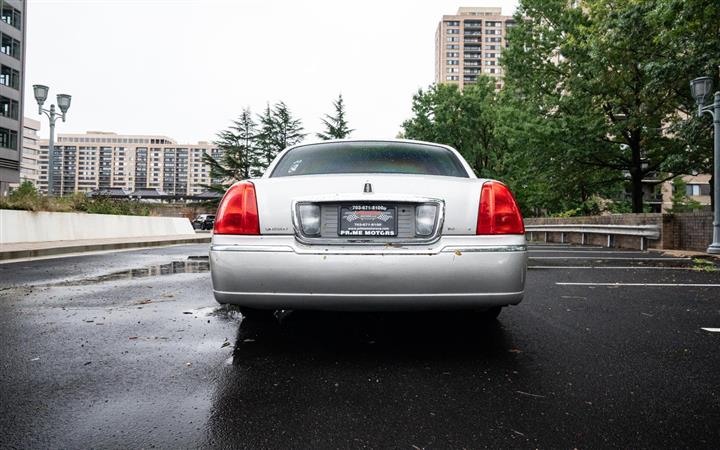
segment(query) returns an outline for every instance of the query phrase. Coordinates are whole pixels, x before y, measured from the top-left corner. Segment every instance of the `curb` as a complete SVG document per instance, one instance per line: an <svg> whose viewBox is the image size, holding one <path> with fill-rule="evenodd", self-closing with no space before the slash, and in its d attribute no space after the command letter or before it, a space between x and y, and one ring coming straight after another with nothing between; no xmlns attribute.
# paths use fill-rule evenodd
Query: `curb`
<svg viewBox="0 0 720 450"><path fill-rule="evenodd" d="M207 236L171 239L165 240L105 243L89 243L73 245L67 245L35 249L23 249L4 251L0 251L0 261L27 258L50 256L75 253L114 250L163 246L180 244L211 243L211 235Z"/></svg>

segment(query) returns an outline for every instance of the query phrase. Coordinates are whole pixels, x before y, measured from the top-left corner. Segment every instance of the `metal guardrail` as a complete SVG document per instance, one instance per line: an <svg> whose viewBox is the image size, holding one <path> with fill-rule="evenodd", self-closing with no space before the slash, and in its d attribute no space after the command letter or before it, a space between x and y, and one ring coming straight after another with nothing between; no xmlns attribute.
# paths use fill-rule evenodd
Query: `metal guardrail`
<svg viewBox="0 0 720 450"><path fill-rule="evenodd" d="M613 237L617 235L626 236L636 236L640 238L640 249L645 251L647 239L656 240L660 238L660 227L657 225L608 225L586 224L544 224L540 225L525 225L526 233L530 233L530 239L532 242L535 233L544 233L544 241L547 242L548 233L560 233L561 237L561 243L565 243L565 238L567 233L576 233L581 235L581 245L585 244L587 234L598 234L607 236L607 247L611 247L613 242Z"/></svg>

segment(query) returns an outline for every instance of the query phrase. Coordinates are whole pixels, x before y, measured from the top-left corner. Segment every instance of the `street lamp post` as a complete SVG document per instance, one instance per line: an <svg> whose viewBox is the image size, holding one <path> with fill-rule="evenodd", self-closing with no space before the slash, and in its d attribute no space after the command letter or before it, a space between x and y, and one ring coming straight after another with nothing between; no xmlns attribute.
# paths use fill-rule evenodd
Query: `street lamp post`
<svg viewBox="0 0 720 450"><path fill-rule="evenodd" d="M698 106L697 116L701 117L703 113L707 112L713 117L714 131L714 170L713 177L714 209L713 232L713 240L706 252L713 254L720 254L720 91L714 93L714 102L706 106L706 100L708 100L712 89L712 80L708 77L702 77L694 79L690 82L691 90L693 96Z"/></svg>
<svg viewBox="0 0 720 450"><path fill-rule="evenodd" d="M50 132L48 150L48 195L52 195L53 185L54 147L55 123L59 116L64 123L66 118L66 113L70 106L71 102L71 96L66 94L57 94L57 103L61 113L57 114L54 103L48 109L44 109L43 105L48 96L49 87L42 85L33 85L33 90L35 98L38 104L40 115L45 114L49 118Z"/></svg>

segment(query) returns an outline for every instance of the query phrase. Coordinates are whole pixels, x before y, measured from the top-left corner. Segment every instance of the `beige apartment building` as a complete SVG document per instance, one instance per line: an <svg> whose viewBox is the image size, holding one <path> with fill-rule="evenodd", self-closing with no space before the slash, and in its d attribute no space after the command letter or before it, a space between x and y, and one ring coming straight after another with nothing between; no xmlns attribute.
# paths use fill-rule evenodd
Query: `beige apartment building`
<svg viewBox="0 0 720 450"><path fill-rule="evenodd" d="M507 45L506 36L507 30L515 24L512 16L504 16L500 7L460 7L455 15L444 15L437 28L435 40L436 53L435 64L435 82L457 84L460 89L469 84L475 83L479 75L483 74L496 79L496 89L501 89L503 74L499 62L500 53Z"/></svg>
<svg viewBox="0 0 720 450"><path fill-rule="evenodd" d="M159 135L120 135L112 132L90 131L84 134L58 134L54 148L54 166L52 195L61 195L98 190L122 189L130 193L151 190L164 194L171 198L184 198L197 196L208 190L203 186L211 184L210 167L202 159L205 152L218 159L222 152L209 142L194 144L180 144L168 137ZM48 141L43 139L40 143L38 187L42 192L48 192Z"/></svg>
<svg viewBox="0 0 720 450"><path fill-rule="evenodd" d="M20 183L28 181L37 186L39 179L40 172L39 167L40 143L39 131L40 129L40 121L26 117L23 117L23 134L22 157L20 165Z"/></svg>

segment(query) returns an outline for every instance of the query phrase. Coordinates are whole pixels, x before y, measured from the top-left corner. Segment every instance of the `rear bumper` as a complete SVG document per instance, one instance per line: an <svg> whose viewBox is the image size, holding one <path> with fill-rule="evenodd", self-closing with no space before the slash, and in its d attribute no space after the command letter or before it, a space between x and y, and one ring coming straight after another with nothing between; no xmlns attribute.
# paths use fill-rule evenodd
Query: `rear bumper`
<svg viewBox="0 0 720 450"><path fill-rule="evenodd" d="M216 236L209 252L214 295L218 302L265 309L395 310L483 308L520 303L523 298L527 259L524 236L466 236L444 237L430 246L381 247L333 246L308 246L300 244L291 236Z"/></svg>

